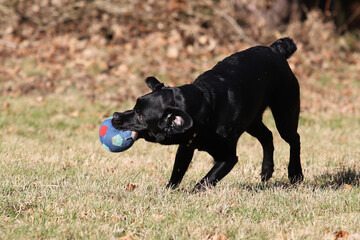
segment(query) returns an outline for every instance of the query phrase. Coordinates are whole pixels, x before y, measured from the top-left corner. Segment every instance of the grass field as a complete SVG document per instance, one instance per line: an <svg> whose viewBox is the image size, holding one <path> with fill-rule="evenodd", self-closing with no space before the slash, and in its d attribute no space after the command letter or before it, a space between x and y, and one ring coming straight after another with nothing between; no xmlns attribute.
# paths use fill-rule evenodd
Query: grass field
<svg viewBox="0 0 360 240"><path fill-rule="evenodd" d="M270 113L265 113L264 120L274 134L275 154L275 174L267 184L261 184L259 177L262 153L260 143L245 133L238 142L239 162L230 174L220 182L216 188L200 194L188 194L196 182L205 175L212 165L211 157L198 151L178 191L169 191L164 188L171 172L177 146L162 146L139 140L129 151L119 154L109 153L99 145L98 127L102 120L116 110L123 110L132 105L123 105L120 109L114 105L97 103L92 104L76 92L62 96L50 95L44 99L29 96L20 98L10 97L1 97L0 135L0 239L119 239L319 239L334 239L340 236L360 239L360 129L360 116L348 115L309 114L302 112L299 129L302 142L302 158L305 180L301 185L291 186L286 176L289 151L288 145L279 137Z"/></svg>

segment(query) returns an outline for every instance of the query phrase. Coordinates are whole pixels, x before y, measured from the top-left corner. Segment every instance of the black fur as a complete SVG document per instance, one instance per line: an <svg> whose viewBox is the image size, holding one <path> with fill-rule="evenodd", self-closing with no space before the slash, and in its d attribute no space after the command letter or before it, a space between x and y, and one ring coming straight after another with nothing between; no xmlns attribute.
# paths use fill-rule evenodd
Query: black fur
<svg viewBox="0 0 360 240"><path fill-rule="evenodd" d="M135 107L131 110L121 113L114 113L113 124L116 128L137 131L140 137L148 141L163 144L179 144L173 171L169 182L168 187L178 187L190 163L195 149L206 151L214 158L215 164L206 176L195 186L195 190L202 190L206 186L213 186L229 173L238 160L236 153L237 141L243 132L247 132L259 140L263 149L263 158L261 176L262 182L270 179L274 170L273 153L274 149L272 134L262 122L262 115L267 107L271 108L280 135L290 146L290 160L288 168L288 177L292 183L301 182L303 177L300 159L300 138L297 131L300 106L299 91L299 85L286 60L295 52L296 46L290 38L276 40L270 47L264 46L258 46L233 54L217 64L210 70L200 75L193 83L177 87L166 87L154 77L147 78L146 82L152 92L137 99Z"/></svg>

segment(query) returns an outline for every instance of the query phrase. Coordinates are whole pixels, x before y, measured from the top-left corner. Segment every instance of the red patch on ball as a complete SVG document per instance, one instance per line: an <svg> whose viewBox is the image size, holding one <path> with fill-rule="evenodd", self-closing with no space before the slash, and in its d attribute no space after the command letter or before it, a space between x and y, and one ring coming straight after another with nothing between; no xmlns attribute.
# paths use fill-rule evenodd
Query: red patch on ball
<svg viewBox="0 0 360 240"><path fill-rule="evenodd" d="M104 136L106 134L108 127L104 125L100 128L99 132L100 134L100 136Z"/></svg>

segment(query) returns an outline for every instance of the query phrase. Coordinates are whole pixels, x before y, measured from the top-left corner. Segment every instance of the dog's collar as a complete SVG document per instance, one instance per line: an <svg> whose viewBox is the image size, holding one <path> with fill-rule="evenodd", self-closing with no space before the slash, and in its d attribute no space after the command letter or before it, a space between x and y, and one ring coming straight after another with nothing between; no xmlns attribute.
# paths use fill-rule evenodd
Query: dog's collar
<svg viewBox="0 0 360 240"><path fill-rule="evenodd" d="M193 133L192 137L190 139L186 145L188 148L193 142L193 141L197 135L197 133Z"/></svg>

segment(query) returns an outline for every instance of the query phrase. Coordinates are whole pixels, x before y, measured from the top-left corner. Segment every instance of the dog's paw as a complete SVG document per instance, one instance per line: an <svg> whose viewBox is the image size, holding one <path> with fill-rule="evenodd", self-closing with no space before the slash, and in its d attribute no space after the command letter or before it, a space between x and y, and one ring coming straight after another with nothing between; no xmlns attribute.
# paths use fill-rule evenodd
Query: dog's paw
<svg viewBox="0 0 360 240"><path fill-rule="evenodd" d="M211 187L211 186L205 183L197 183L192 191L192 193L199 193L204 192Z"/></svg>
<svg viewBox="0 0 360 240"><path fill-rule="evenodd" d="M304 180L304 177L302 173L301 172L297 174L289 174L289 179L291 184L295 184L300 183Z"/></svg>
<svg viewBox="0 0 360 240"><path fill-rule="evenodd" d="M264 182L269 181L267 180L271 179L273 172L273 170L269 170L265 171L262 171L261 174L261 181Z"/></svg>
<svg viewBox="0 0 360 240"><path fill-rule="evenodd" d="M169 182L166 186L166 189L176 190L179 186L179 184L174 184Z"/></svg>

